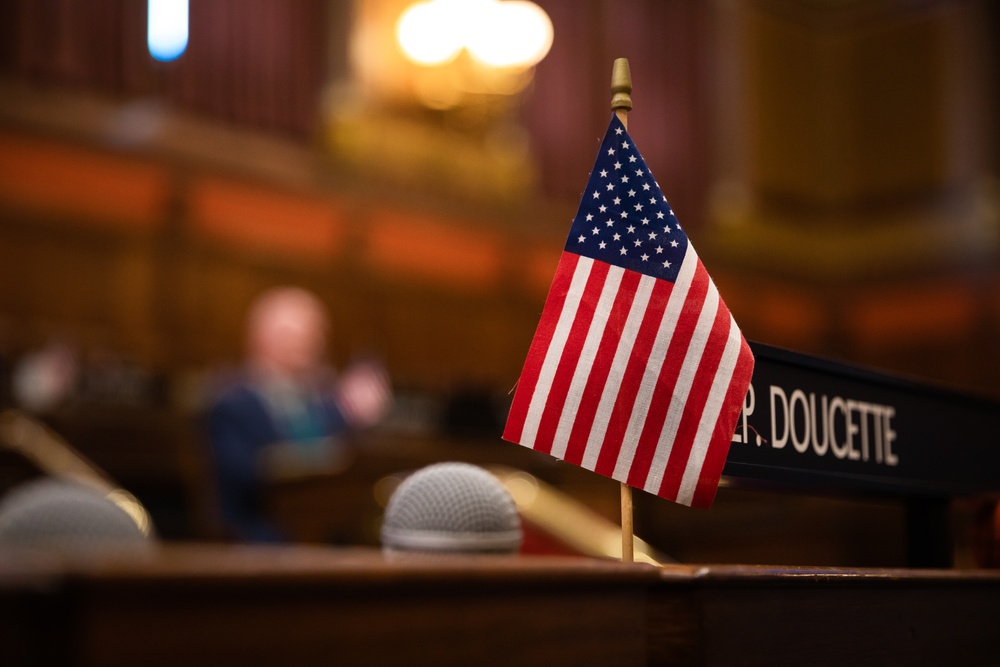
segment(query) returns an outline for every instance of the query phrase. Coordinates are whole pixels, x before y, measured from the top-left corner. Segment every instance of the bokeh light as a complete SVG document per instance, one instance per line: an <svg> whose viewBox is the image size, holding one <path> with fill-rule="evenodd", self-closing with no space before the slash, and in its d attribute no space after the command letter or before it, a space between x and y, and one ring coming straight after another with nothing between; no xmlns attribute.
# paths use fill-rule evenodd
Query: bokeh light
<svg viewBox="0 0 1000 667"><path fill-rule="evenodd" d="M165 62L174 60L181 56L187 48L189 29L189 11L188 0L148 0L147 41L149 53L154 59Z"/></svg>

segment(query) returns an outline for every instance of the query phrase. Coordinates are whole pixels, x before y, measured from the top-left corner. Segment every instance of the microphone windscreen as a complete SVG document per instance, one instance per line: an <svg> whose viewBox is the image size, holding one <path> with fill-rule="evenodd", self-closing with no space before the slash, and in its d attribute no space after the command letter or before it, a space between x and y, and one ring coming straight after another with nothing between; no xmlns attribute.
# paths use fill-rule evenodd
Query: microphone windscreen
<svg viewBox="0 0 1000 667"><path fill-rule="evenodd" d="M441 552L489 553L517 553L522 539L520 520L514 500L498 479L486 470L471 464L451 462L430 465L410 475L396 488L387 505L381 533L383 547L390 550Z"/></svg>
<svg viewBox="0 0 1000 667"><path fill-rule="evenodd" d="M42 478L19 485L7 493L0 502L0 548L32 548L63 552L92 551L96 549L141 547L149 544L149 538L129 514L97 490L72 481L54 478Z"/></svg>

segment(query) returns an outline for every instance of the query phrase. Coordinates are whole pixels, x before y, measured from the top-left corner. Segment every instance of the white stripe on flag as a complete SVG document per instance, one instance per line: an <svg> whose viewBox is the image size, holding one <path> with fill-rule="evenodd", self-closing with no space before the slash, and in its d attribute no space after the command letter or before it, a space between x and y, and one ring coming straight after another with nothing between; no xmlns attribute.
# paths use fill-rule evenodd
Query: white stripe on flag
<svg viewBox="0 0 1000 667"><path fill-rule="evenodd" d="M604 440L611 414L618 397L618 391L652 292L656 279L646 275L642 275L636 288L635 295L623 328L602 393L581 462L581 466L590 470L595 470Z"/></svg>
<svg viewBox="0 0 1000 667"><path fill-rule="evenodd" d="M605 279L590 327L587 332L578 362L574 372L562 410L552 444L551 455L561 459L565 457L568 442L584 391L596 358L597 352L625 270L612 264Z"/></svg>
<svg viewBox="0 0 1000 667"><path fill-rule="evenodd" d="M685 303L697 269L698 257L692 246L688 244L686 252L660 321L657 333L645 367L612 477L621 481L626 481L633 461L638 443L658 380L666 353L672 338Z"/></svg>
<svg viewBox="0 0 1000 667"><path fill-rule="evenodd" d="M727 342L712 384L711 390L705 406L678 491L677 502L690 507L701 471L715 428L720 412L729 388L742 345L742 335L731 315L730 326Z"/></svg>
<svg viewBox="0 0 1000 667"><path fill-rule="evenodd" d="M553 379L564 349L594 262L591 258L581 256L576 266L566 298L544 358L536 385L529 404L522 432L520 444L533 449L539 425L548 397Z"/></svg>
<svg viewBox="0 0 1000 667"><path fill-rule="evenodd" d="M698 373L704 351L713 327L720 300L718 291L713 281L709 280L708 290L683 363L677 381L644 487L647 492L658 494L662 480L692 385Z"/></svg>

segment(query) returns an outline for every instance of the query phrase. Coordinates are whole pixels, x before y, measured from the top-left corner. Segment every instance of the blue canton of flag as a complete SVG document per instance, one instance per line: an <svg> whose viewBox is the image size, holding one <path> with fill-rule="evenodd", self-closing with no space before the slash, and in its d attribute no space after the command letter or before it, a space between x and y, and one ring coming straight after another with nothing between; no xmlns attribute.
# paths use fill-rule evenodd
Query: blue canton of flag
<svg viewBox="0 0 1000 667"><path fill-rule="evenodd" d="M604 139L565 246L566 250L627 269L669 281L675 281L688 245L688 240L667 200L619 119L615 116Z"/></svg>

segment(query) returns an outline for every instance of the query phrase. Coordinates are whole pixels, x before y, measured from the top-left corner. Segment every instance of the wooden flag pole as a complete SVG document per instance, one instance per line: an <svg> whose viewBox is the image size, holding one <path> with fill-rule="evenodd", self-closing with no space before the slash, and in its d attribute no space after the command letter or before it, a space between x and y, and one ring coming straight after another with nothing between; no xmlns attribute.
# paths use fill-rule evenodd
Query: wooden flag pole
<svg viewBox="0 0 1000 667"><path fill-rule="evenodd" d="M632 90L632 84L629 64L627 58L617 58L614 62L612 75L611 88L612 93L611 108L626 129L628 113L632 108L631 94ZM622 550L622 562L634 562L633 515L632 489L623 481L620 485L621 507Z"/></svg>

